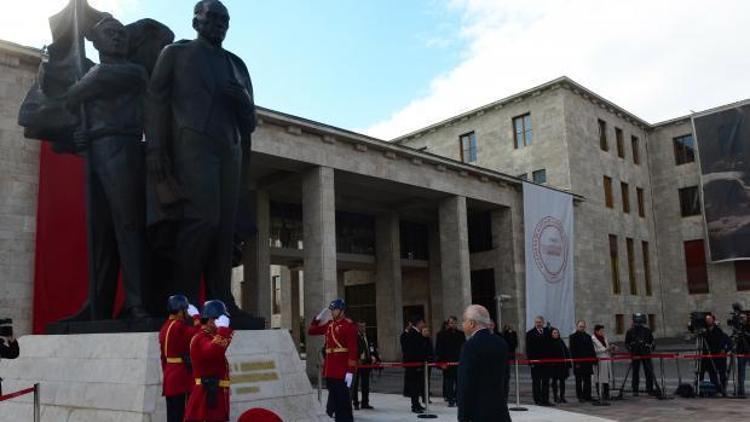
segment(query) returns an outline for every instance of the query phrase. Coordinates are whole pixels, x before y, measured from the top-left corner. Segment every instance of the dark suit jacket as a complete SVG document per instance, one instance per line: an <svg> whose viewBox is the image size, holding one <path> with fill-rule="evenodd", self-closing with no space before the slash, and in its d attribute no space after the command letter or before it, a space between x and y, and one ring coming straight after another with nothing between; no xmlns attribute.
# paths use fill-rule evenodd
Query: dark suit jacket
<svg viewBox="0 0 750 422"><path fill-rule="evenodd" d="M10 359L14 359L18 357L20 351L18 342L15 340L12 342L7 342L7 346L5 339L0 338L0 358Z"/></svg>
<svg viewBox="0 0 750 422"><path fill-rule="evenodd" d="M569 336L570 350L571 357L575 359L582 358L596 358L596 354L591 336L591 335L585 332L575 332ZM593 362L575 362L573 366L574 374L580 376L589 376L593 374Z"/></svg>
<svg viewBox="0 0 750 422"><path fill-rule="evenodd" d="M402 362L409 363L417 362L422 363L427 361L429 357L429 352L425 338L420 332L413 328L409 328L401 337L402 353ZM410 397L422 394L423 388L423 367L407 367L404 372L404 395Z"/></svg>
<svg viewBox="0 0 750 422"><path fill-rule="evenodd" d="M458 421L485 422L511 422L507 406L505 387L505 380L508 369L507 359L508 349L506 342L501 337L494 335L486 328L478 331L464 344L459 361L457 394L458 416Z"/></svg>

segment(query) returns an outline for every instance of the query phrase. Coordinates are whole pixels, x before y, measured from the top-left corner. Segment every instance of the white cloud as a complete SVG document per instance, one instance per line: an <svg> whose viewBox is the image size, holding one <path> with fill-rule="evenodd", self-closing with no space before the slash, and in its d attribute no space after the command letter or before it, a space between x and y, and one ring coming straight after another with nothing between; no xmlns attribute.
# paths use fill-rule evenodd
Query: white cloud
<svg viewBox="0 0 750 422"><path fill-rule="evenodd" d="M68 4L70 0L22 0L18 1L4 0L9 3L13 3L11 7L7 7L0 16L0 39L9 41L28 46L39 48L51 42L51 36L48 21L49 17L60 11ZM116 17L122 16L124 11L137 7L139 0L89 0L90 5L99 10L111 13Z"/></svg>
<svg viewBox="0 0 750 422"><path fill-rule="evenodd" d="M728 0L718 3L694 0L664 1L642 0L616 1L588 0L544 0L522 1L480 0L453 0L450 6L461 11L463 23L459 34L469 45L462 62L450 71L433 79L428 94L412 101L389 118L364 130L374 136L389 139L564 75L570 77L646 120L654 122L750 97L750 37L746 34L750 24L750 1Z"/></svg>

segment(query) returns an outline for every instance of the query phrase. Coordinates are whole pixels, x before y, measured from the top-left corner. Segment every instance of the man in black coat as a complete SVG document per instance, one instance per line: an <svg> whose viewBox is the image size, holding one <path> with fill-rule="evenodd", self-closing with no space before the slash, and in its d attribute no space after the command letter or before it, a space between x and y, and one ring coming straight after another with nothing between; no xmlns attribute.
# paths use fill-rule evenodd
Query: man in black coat
<svg viewBox="0 0 750 422"><path fill-rule="evenodd" d="M654 339L651 330L645 324L645 319L643 314L634 314L633 326L627 331L625 339L625 344L628 351L634 356L639 358L631 360L632 374L632 389L634 397L639 395L640 369L642 364L646 380L646 394L653 395L657 393L654 389L655 378L651 359L644 359L640 357L653 353L654 347Z"/></svg>
<svg viewBox="0 0 750 422"><path fill-rule="evenodd" d="M545 325L544 317L538 315L535 319L535 327L526 333L526 352L527 358L532 360L549 358L548 354L551 349L551 336L548 329ZM549 389L550 375L546 364L531 364L532 386L533 396L535 404L543 406L554 406L549 400Z"/></svg>
<svg viewBox="0 0 750 422"><path fill-rule="evenodd" d="M457 329L457 318L451 315L446 322L444 328L437 334L436 345L436 357L439 362L458 362L460 355L461 349L465 341L465 334ZM448 407L454 407L456 402L456 394L457 370L457 366L446 366L443 370L443 385L442 389L444 398L448 404Z"/></svg>
<svg viewBox="0 0 750 422"><path fill-rule="evenodd" d="M704 339L702 353L714 355L725 353L731 349L731 340L715 322L715 317L712 313L705 316L706 328ZM701 364L701 379L704 372L708 372L711 383L715 385L718 391L726 398L727 374L727 362L725 357L716 357L714 358L703 358Z"/></svg>
<svg viewBox="0 0 750 422"><path fill-rule="evenodd" d="M222 44L229 26L229 13L219 0L201 0L194 7L193 27L199 33L196 40L177 42L164 48L156 63L150 83L147 116L147 161L150 183L161 183L172 174L181 187L180 211L176 221L173 258L175 265L172 290L184 292L191 302L198 300L201 277L206 280L206 296L224 301L233 316L240 313L231 292L231 276L234 234L241 184L248 178L241 175L248 162L251 136L256 124L253 91L249 73L242 59L224 49ZM165 222L149 220L150 229ZM156 208L167 208L161 197Z"/></svg>
<svg viewBox="0 0 750 422"><path fill-rule="evenodd" d="M506 360L508 349L506 342L499 336L493 335L490 329L491 322L488 310L481 305L471 305L465 311L463 317L463 330L468 339L464 345L461 353L458 370L458 388L457 392L458 406L458 422L510 422L511 418L508 411L505 391L505 375L508 370L508 365Z"/></svg>
<svg viewBox="0 0 750 422"><path fill-rule="evenodd" d="M373 409L369 402L369 387L371 368L358 368L353 381L351 397L353 406L355 410L360 410L360 402L358 399L358 391L361 387L361 409ZM357 323L358 331L358 356L359 364L364 365L371 365L380 362L379 354L376 345L367 337L366 324L363 320Z"/></svg>
<svg viewBox="0 0 750 422"><path fill-rule="evenodd" d="M425 409L419 402L420 395L423 394L424 386L424 368L421 364L428 360L428 352L424 337L421 331L424 326L424 319L420 316L416 316L411 318L410 324L401 336L402 354L402 363L419 363L420 366L406 367L404 370L404 396L411 398L411 410L415 413L423 413Z"/></svg>
<svg viewBox="0 0 750 422"><path fill-rule="evenodd" d="M17 341L13 335L11 330L10 336L4 337L0 337L0 358L7 359L14 359L18 357L20 353L19 345ZM0 378L0 397L2 394L2 378Z"/></svg>
<svg viewBox="0 0 750 422"><path fill-rule="evenodd" d="M570 335L569 339L570 347L570 354L573 359L596 359L596 354L591 336L586 331L586 322L582 320L578 320L576 328L576 332ZM576 385L576 395L579 402L592 401L592 378L594 361L589 362L574 362L573 369Z"/></svg>
<svg viewBox="0 0 750 422"><path fill-rule="evenodd" d="M499 333L506 342L508 346L508 359L509 365L514 364L516 357L515 353L518 346L518 336L517 334L510 325L507 324L503 326L502 332ZM506 396L506 400L508 399L510 384L510 369L506 374L505 388Z"/></svg>

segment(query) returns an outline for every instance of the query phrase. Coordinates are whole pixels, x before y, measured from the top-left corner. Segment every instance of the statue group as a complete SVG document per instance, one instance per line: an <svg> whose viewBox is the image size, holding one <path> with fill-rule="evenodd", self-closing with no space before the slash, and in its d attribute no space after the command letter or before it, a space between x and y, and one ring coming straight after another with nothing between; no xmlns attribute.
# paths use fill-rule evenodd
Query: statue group
<svg viewBox="0 0 750 422"><path fill-rule="evenodd" d="M111 15L91 8L84 0L72 0L63 11L50 18L53 39L34 85L21 106L19 121L27 137L51 142L56 152L79 154L85 158L89 289L88 300L70 320L79 321L112 319L119 273L123 274L124 304L120 319L142 319L159 313L168 294L183 293L194 303L198 303L201 281L205 282L205 296L225 301L231 314L240 312L230 290L239 198L248 165L250 140L256 121L251 79L243 60L221 47L231 21L226 7L218 0L201 0L195 5L192 24L197 33L196 39L173 42L173 31L153 19L144 19L125 26ZM99 54L98 65L85 58L84 38L90 40Z"/></svg>

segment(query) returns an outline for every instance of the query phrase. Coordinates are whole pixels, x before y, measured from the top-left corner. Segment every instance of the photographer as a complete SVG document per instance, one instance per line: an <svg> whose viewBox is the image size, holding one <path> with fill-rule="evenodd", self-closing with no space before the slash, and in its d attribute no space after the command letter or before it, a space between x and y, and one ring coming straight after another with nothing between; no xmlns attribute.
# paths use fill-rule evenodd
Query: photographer
<svg viewBox="0 0 750 422"><path fill-rule="evenodd" d="M654 339L651 331L646 325L645 314L633 314L633 326L626 332L625 344L627 349L633 357L631 361L632 373L632 386L633 396L639 396L640 367L642 363L646 380L646 390L647 394L652 395L656 394L654 387L654 375L652 362L650 358L641 358L650 354L654 349Z"/></svg>
<svg viewBox="0 0 750 422"><path fill-rule="evenodd" d="M747 314L741 313L738 317L738 324L733 335L736 348L736 353L740 355L745 355L750 354L750 324ZM747 364L750 359L747 357L737 357L737 397L746 398L744 385L745 381L746 369Z"/></svg>
<svg viewBox="0 0 750 422"><path fill-rule="evenodd" d="M0 320L0 341L0 358L11 359L16 359L19 355L20 351L18 343L14 336L12 326L12 319L6 319L4 320ZM0 378L0 395L2 395L2 378Z"/></svg>
<svg viewBox="0 0 750 422"><path fill-rule="evenodd" d="M704 335L702 353L714 355L725 353L731 348L731 342L729 338L715 322L715 317L712 313L705 316L706 329ZM726 357L713 357L701 359L701 378L704 372L708 372L711 383L715 385L718 391L726 398L727 370Z"/></svg>

